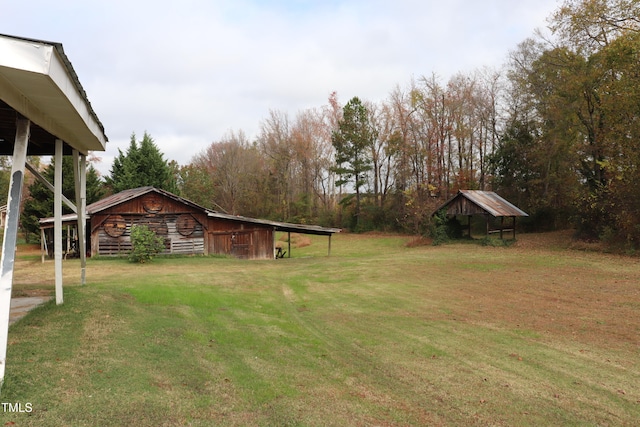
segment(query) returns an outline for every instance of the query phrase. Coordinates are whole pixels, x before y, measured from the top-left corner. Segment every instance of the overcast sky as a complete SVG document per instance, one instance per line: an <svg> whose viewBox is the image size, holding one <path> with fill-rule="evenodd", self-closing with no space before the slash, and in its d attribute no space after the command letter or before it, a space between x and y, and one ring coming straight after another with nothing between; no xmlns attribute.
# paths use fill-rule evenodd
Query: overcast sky
<svg viewBox="0 0 640 427"><path fill-rule="evenodd" d="M79 0L1 0L0 33L58 42L62 44L109 138L106 153L95 153L103 159L97 170L107 174L119 147L124 152L134 131L140 139L146 130L167 158L184 166L195 155L230 131L243 130L252 141L270 109L286 112L292 119L302 109L324 106L330 93L336 90L342 105L354 96L371 101L384 100L396 85L406 86L412 78L437 74L444 83L456 72L469 72L486 66L498 68L505 62L507 54L538 28L546 28L546 19L559 5L558 0L243 0L117 0L101 1Z"/></svg>

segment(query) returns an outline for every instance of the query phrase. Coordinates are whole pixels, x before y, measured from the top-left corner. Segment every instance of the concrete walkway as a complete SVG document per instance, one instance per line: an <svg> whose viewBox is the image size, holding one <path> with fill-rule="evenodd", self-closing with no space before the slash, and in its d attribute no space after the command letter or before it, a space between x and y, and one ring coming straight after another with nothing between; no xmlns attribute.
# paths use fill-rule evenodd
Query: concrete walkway
<svg viewBox="0 0 640 427"><path fill-rule="evenodd" d="M46 302L52 298L51 296L32 296L28 297L14 297L11 299L10 318L9 324L12 324L26 315L30 310L43 303Z"/></svg>

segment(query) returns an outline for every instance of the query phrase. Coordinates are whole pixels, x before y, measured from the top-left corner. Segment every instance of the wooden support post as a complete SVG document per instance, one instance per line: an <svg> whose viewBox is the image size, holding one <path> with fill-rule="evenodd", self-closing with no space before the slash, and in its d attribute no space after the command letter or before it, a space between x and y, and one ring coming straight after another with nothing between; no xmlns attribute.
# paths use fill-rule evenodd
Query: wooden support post
<svg viewBox="0 0 640 427"><path fill-rule="evenodd" d="M55 276L55 286L56 304L59 305L63 304L63 288L62 265L62 175L63 149L63 142L59 139L55 141L54 176L54 254Z"/></svg>
<svg viewBox="0 0 640 427"><path fill-rule="evenodd" d="M291 232L288 232L288 257L291 258Z"/></svg>
<svg viewBox="0 0 640 427"><path fill-rule="evenodd" d="M41 262L44 263L45 261L45 255L46 241L45 232L43 228L40 229L41 235Z"/></svg>
<svg viewBox="0 0 640 427"><path fill-rule="evenodd" d="M86 285L86 156L82 155L76 150L73 151L74 164L75 194L77 207L78 233L78 248L81 264L81 284Z"/></svg>
<svg viewBox="0 0 640 427"><path fill-rule="evenodd" d="M273 255L273 259L277 259L276 239L277 233L276 228L275 230L275 226L272 231L272 241Z"/></svg>
<svg viewBox="0 0 640 427"><path fill-rule="evenodd" d="M513 238L515 241L516 237L516 218L515 216L511 217L513 218Z"/></svg>
<svg viewBox="0 0 640 427"><path fill-rule="evenodd" d="M2 253L0 261L0 389L4 380L8 339L13 272L16 249L22 191L27 150L30 133L30 121L19 117L16 124L16 132L8 196L4 238L2 246Z"/></svg>
<svg viewBox="0 0 640 427"><path fill-rule="evenodd" d="M486 234L487 238L489 236L490 226L490 221L489 214L485 214L486 226Z"/></svg>
<svg viewBox="0 0 640 427"><path fill-rule="evenodd" d="M71 248L70 234L71 230L70 231L70 227L67 223L66 230L66 247L63 259L66 260L70 252Z"/></svg>
<svg viewBox="0 0 640 427"><path fill-rule="evenodd" d="M500 239L503 240L504 221L504 216L501 216L500 233Z"/></svg>
<svg viewBox="0 0 640 427"><path fill-rule="evenodd" d="M328 242L328 256L331 256L331 246L332 234L329 234L328 239L329 239Z"/></svg>

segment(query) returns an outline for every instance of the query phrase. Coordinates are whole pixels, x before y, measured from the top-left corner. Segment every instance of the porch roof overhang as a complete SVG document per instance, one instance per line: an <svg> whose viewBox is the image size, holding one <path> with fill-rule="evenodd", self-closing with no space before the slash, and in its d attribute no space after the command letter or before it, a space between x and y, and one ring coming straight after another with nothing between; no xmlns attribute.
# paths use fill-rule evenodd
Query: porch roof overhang
<svg viewBox="0 0 640 427"><path fill-rule="evenodd" d="M209 211L207 215L211 218L215 218L238 222L249 223L273 227L276 231L328 236L341 232L341 229L337 228L330 228L313 225L297 224L258 219Z"/></svg>
<svg viewBox="0 0 640 427"><path fill-rule="evenodd" d="M0 154L11 154L13 150L17 119L23 117L31 120L31 126L28 155L54 155L55 140L62 140L65 144L66 155L72 148L85 155L89 151L105 151L108 139L104 132L104 128L91 106L75 72L60 43L31 39L0 34Z"/></svg>

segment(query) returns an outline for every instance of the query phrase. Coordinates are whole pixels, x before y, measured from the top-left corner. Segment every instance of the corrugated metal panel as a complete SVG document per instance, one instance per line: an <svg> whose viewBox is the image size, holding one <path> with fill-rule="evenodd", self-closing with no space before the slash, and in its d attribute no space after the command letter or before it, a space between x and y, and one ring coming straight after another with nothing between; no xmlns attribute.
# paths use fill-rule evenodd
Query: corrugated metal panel
<svg viewBox="0 0 640 427"><path fill-rule="evenodd" d="M498 195L494 192L474 190L460 190L458 194L437 209L434 214L445 207L449 215L471 215L487 213L495 217L519 217L528 216L528 214Z"/></svg>

